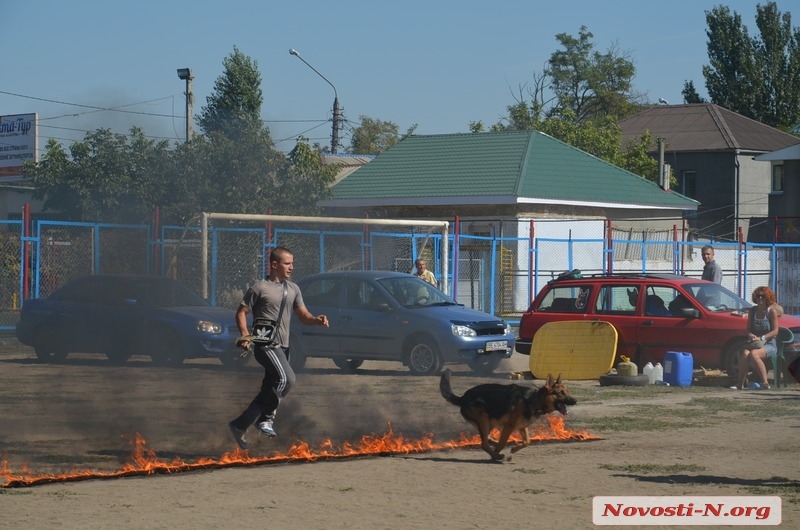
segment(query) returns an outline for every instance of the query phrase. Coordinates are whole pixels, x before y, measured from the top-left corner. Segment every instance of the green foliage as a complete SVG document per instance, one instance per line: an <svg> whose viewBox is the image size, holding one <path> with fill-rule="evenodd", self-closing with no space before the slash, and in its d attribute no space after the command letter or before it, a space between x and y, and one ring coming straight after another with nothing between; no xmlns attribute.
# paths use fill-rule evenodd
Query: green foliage
<svg viewBox="0 0 800 530"><path fill-rule="evenodd" d="M105 128L86 134L84 141L73 143L70 150L71 159L67 157L64 148L51 139L48 143L45 154L40 164L27 164L24 170L35 186L34 199L44 199L44 210L58 210L72 220L86 220L108 222L137 222L147 218L154 202L161 198L159 193L161 178L160 170L167 155L168 142L148 140L141 129L133 127L129 136L113 133Z"/></svg>
<svg viewBox="0 0 800 530"><path fill-rule="evenodd" d="M229 138L239 138L261 129L260 113L263 102L261 86L262 79L257 67L257 63L242 53L235 45L233 53L223 60L224 73L216 80L213 94L207 97L207 105L203 107L198 123L206 134L218 133Z"/></svg>
<svg viewBox="0 0 800 530"><path fill-rule="evenodd" d="M148 140L140 129L134 127L127 136L101 129L87 134L84 141L72 144L69 155L55 140L50 140L40 162L27 164L24 171L35 187L34 198L44 199L44 210L56 210L70 220L114 222L148 222L155 206L161 206L161 219L164 224L187 224L204 211L247 213L308 213L316 211L315 201L325 196L336 169L324 166L316 152L312 152L304 142L300 141L289 158L275 149L268 130L262 123L260 116L262 102L261 77L254 62L234 47L234 52L223 61L224 73L216 80L214 93L209 98L198 121L205 134L196 136L189 144L179 144L170 149L168 143Z"/></svg>
<svg viewBox="0 0 800 530"><path fill-rule="evenodd" d="M622 150L618 151L614 163L618 166L658 184L660 184L659 180L658 161L649 154L653 149L654 143L651 135L649 131L645 131L640 138L635 141L629 141ZM675 186L678 180L672 175L670 186Z"/></svg>
<svg viewBox="0 0 800 530"><path fill-rule="evenodd" d="M563 48L552 53L544 74L550 81L550 88L555 95L557 102L551 115L564 115L569 112L574 120L581 123L609 116L623 117L631 113L635 106L635 96L633 92L632 81L636 73L635 66L626 53L620 53L614 45L604 53L596 51L592 41L593 35L585 26L581 26L577 39L565 33L557 34L556 38Z"/></svg>
<svg viewBox="0 0 800 530"><path fill-rule="evenodd" d="M621 151L621 132L617 120L631 113L638 107L639 96L633 92L632 81L636 71L635 66L628 56L612 47L603 53L596 51L592 39L593 35L583 25L577 38L563 33L555 36L563 48L553 53L543 73L534 76L533 85L525 94L522 87L514 104L508 106L506 118L489 127L489 131L524 130L538 130L595 156L655 182L659 179L657 161L647 154L652 148L652 139L645 135L637 142L631 142L626 151ZM485 130L482 122L470 122L469 126L472 133ZM550 92L554 96L548 99Z"/></svg>
<svg viewBox="0 0 800 530"><path fill-rule="evenodd" d="M353 129L351 139L351 144L348 150L350 154L373 155L378 155L395 145L399 141L413 133L417 126L416 124L409 128L405 134L401 138L398 125L390 121L383 121L379 119L373 119L367 116L360 116L361 125Z"/></svg>
<svg viewBox="0 0 800 530"><path fill-rule="evenodd" d="M711 102L766 124L786 130L800 121L800 29L792 27L790 13L780 13L775 2L756 6L756 23L760 36L751 38L738 13L725 6L718 6L706 12L709 64L703 67L703 73Z"/></svg>
<svg viewBox="0 0 800 530"><path fill-rule="evenodd" d="M714 103L736 112L744 109L743 115L754 118L755 96L757 79L753 43L749 36L747 28L743 26L741 16L735 11L732 15L728 6L718 6L706 13L709 65L703 66L703 74L706 80L706 86L710 99Z"/></svg>
<svg viewBox="0 0 800 530"><path fill-rule="evenodd" d="M281 213L299 215L310 215L319 214L319 209L313 204L317 201L329 198L330 194L329 187L334 181L337 171L337 167L324 165L319 152L310 148L304 139L300 139L289 155L290 164L285 172L285 183L280 189L286 193L275 213Z"/></svg>
<svg viewBox="0 0 800 530"><path fill-rule="evenodd" d="M682 91L683 100L685 104L694 104L705 103L705 100L698 93L694 86L693 81L689 80L684 81L684 87Z"/></svg>

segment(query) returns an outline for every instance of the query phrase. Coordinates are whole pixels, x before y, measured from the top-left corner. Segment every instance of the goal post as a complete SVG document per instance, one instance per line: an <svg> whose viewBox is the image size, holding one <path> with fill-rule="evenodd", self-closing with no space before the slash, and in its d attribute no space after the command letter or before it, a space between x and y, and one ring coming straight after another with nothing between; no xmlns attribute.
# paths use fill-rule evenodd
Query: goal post
<svg viewBox="0 0 800 530"><path fill-rule="evenodd" d="M442 290L448 293L449 247L449 222L436 220L382 219L204 212L201 216L200 251L202 296L209 300L209 293L221 291L221 287L209 289L209 282L235 286L242 284L243 269L249 266L251 270L247 272L252 278L268 273L268 251L276 246L289 247L299 262L295 264L295 274L301 277L311 273L334 270L412 270L414 259L422 257L437 265ZM253 263L263 263L264 270L253 271ZM228 272L233 263L240 270Z"/></svg>

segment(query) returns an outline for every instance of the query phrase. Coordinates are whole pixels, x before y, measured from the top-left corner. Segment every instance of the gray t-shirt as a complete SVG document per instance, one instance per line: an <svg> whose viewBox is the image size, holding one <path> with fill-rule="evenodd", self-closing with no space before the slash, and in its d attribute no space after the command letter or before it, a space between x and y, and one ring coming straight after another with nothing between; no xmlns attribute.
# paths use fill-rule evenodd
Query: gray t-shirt
<svg viewBox="0 0 800 530"><path fill-rule="evenodd" d="M265 280L259 280L245 292L241 305L249 307L253 319L264 318L271 320L277 320L283 296L283 284ZM287 290L285 306L277 329L277 341L284 349L289 347L289 334L291 315L296 308L304 307L304 303L300 289L294 282L286 281Z"/></svg>
<svg viewBox="0 0 800 530"><path fill-rule="evenodd" d="M717 264L715 260L713 260L705 265L702 274L701 279L721 284L722 280L722 270L719 264Z"/></svg>

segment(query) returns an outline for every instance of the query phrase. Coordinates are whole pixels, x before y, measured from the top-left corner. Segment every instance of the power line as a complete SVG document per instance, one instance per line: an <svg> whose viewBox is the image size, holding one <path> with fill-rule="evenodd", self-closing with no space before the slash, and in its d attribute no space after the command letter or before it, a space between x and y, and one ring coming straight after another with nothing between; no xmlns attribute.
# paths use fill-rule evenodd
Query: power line
<svg viewBox="0 0 800 530"><path fill-rule="evenodd" d="M129 110L125 110L126 107L154 103L168 99L172 100L173 108L175 95L138 102L130 103L109 107L77 103L50 98L41 97L0 90L0 94L38 101L87 109L91 110L64 114L39 118L40 127L79 132L86 134L93 131L78 128L62 127L41 124L43 122L66 118L73 118L89 114L106 111L145 116L169 118L173 120L173 130L175 119L186 119L174 113L168 114ZM300 119L298 120L260 120L264 124L317 123L315 126L274 142L277 144L292 140L331 122L331 119ZM55 136L39 135L44 140L53 139L65 142L81 141L73 138L63 138ZM174 140L179 138L177 131L174 137L148 135L144 137L160 140ZM313 141L325 140L325 137L316 138L307 138ZM354 123L344 118L344 123ZM38 151L46 151L40 147ZM125 137L130 135L126 132Z"/></svg>
<svg viewBox="0 0 800 530"><path fill-rule="evenodd" d="M106 111L149 116L186 119L184 115L153 113L138 111L122 110L123 108L132 106L157 102L175 97L175 95L167 96L155 99L109 107L101 107L93 105L82 104L26 95L0 90L0 94L3 94L21 98L83 108L93 109L91 111L76 113L72 113L49 117L40 118L40 121L79 116L96 112ZM321 121L317 119L301 119L297 120L260 120L264 123L315 123ZM323 123L329 123L331 119L325 119Z"/></svg>
<svg viewBox="0 0 800 530"><path fill-rule="evenodd" d="M4 94L22 98L59 104L84 108L95 109L95 111L108 111L141 115L175 118L176 116L164 114L142 112L140 111L133 111L121 110L122 108L140 104L148 103L165 99L166 97L153 100L127 104L114 107L101 107L90 105L67 102L45 98L24 95L0 90L0 94ZM68 116L75 116L79 114L71 114L41 119L56 119Z"/></svg>

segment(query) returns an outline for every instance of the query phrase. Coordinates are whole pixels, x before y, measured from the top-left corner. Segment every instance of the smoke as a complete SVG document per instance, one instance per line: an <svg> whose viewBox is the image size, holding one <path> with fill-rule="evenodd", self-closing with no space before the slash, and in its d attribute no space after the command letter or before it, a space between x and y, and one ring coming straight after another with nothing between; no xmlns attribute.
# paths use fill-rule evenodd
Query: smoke
<svg viewBox="0 0 800 530"><path fill-rule="evenodd" d="M456 409L449 407L439 394L437 377L395 376L326 375L308 377L323 377L327 379L325 393L321 395L313 395L313 390L293 392L285 399L279 410L275 425L281 435L285 432L289 437L309 441L330 439L335 442L355 442L365 435L385 433L390 427L394 433L410 438L417 438L429 434L452 436L466 427ZM414 390L409 393L402 382L407 379L415 379ZM437 406L419 406L423 398L426 402L432 399L436 401ZM309 378L298 378L298 388ZM368 382L358 380L369 378Z"/></svg>
<svg viewBox="0 0 800 530"><path fill-rule="evenodd" d="M157 365L147 357L135 356L122 366L111 366L104 355L72 354L62 364L42 364L32 360L33 352L19 353L20 358L2 364L6 382L2 391L0 434L10 466L16 469L26 466L38 473L88 469L113 471L130 462L135 434L140 434L157 457L164 460L179 459L190 462L205 458L216 458L236 448L227 424L249 404L260 388L264 370L253 361L243 370L230 370L213 359L187 361L180 368ZM315 450L328 440L336 448L347 442L356 444L365 436L386 434L391 426L392 433L413 440L431 434L435 441L447 441L471 430L456 409L444 401L438 390L439 377L414 376L396 363L364 363L382 367L347 375L326 360L313 360L326 368L312 368L298 375L296 384L280 406L275 424L278 438L261 437L254 427L246 433L251 456L282 454L301 440ZM473 382L465 378L456 386L463 389Z"/></svg>

